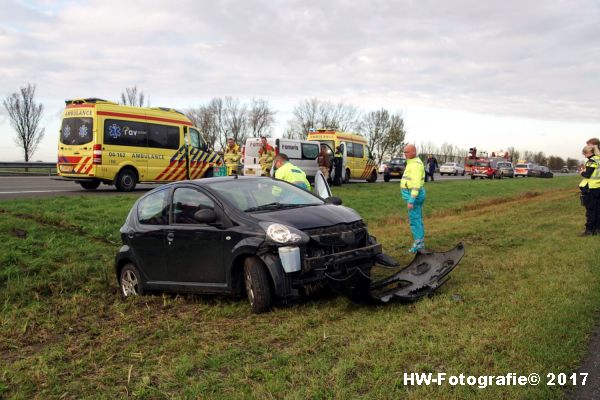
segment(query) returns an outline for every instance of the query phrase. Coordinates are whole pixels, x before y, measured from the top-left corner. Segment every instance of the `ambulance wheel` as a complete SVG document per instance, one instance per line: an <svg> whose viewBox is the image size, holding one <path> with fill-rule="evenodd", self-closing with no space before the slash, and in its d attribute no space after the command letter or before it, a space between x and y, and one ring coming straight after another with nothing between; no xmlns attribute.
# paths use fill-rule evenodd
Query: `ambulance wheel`
<svg viewBox="0 0 600 400"><path fill-rule="evenodd" d="M84 189L89 190L94 190L98 188L100 184L100 181L98 180L92 180L90 181L83 181L79 182L80 186Z"/></svg>
<svg viewBox="0 0 600 400"><path fill-rule="evenodd" d="M133 191L137 183L137 175L134 170L129 168L125 168L120 171L115 181L115 185L118 191L126 192Z"/></svg>
<svg viewBox="0 0 600 400"><path fill-rule="evenodd" d="M366 180L368 181L366 182L373 183L377 181L377 174L375 170L374 169L371 173L370 177Z"/></svg>
<svg viewBox="0 0 600 400"><path fill-rule="evenodd" d="M350 174L351 174L349 169L346 169L346 173L344 179L344 181L343 182L347 184L348 183L350 182Z"/></svg>

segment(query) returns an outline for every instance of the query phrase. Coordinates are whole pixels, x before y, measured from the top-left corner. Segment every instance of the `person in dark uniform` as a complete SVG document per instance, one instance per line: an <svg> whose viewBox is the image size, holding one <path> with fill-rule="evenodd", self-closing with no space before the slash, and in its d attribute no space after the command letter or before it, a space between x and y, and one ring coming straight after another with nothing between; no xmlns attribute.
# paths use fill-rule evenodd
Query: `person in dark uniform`
<svg viewBox="0 0 600 400"><path fill-rule="evenodd" d="M334 154L334 158L333 162L334 166L334 174L333 185L336 186L340 186L342 182L342 178L341 180L342 175L343 159L343 154L342 150L341 145L337 147L336 146L336 150Z"/></svg>
<svg viewBox="0 0 600 400"><path fill-rule="evenodd" d="M582 154L588 159L585 165L585 170L580 174L583 178L579 185L581 192L581 201L586 210L586 220L585 229L580 236L587 236L600 234L600 157L595 155L595 146L589 144L583 148Z"/></svg>

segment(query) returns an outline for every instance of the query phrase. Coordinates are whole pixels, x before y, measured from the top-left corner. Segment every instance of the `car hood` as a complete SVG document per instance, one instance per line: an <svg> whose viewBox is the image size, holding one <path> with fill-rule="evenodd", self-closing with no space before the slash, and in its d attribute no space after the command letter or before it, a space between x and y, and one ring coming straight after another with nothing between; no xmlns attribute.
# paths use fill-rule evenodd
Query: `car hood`
<svg viewBox="0 0 600 400"><path fill-rule="evenodd" d="M253 218L261 221L276 222L302 230L310 229L334 225L344 223L350 223L358 221L362 219L358 213L352 209L347 207L335 205L325 204L325 205L302 207L301 208L277 210L266 212L258 212L250 214Z"/></svg>

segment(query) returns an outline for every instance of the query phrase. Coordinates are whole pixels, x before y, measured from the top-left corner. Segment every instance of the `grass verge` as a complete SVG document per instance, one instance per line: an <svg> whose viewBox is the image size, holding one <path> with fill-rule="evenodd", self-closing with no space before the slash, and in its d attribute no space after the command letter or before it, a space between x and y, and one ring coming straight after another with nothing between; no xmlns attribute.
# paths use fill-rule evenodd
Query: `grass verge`
<svg viewBox="0 0 600 400"><path fill-rule="evenodd" d="M581 359L600 304L599 264L588 255L599 239L576 237L583 224L583 211L577 200L576 177L550 180L525 180L436 182L427 186L426 227L429 247L445 249L463 240L468 253L446 286L435 296L415 303L378 306L357 305L341 297L303 302L262 315L251 315L245 300L196 296L147 296L126 301L118 299L111 263L119 244L118 231L136 195L70 197L0 203L0 396L19 398L51 397L218 398L562 398L561 387L536 386L497 387L404 386L403 372L445 372L449 374L493 375L514 372L519 374L573 371ZM374 185L360 184L334 189L344 202L358 210L389 253L407 264L406 250L411 241L403 205L395 183Z"/></svg>

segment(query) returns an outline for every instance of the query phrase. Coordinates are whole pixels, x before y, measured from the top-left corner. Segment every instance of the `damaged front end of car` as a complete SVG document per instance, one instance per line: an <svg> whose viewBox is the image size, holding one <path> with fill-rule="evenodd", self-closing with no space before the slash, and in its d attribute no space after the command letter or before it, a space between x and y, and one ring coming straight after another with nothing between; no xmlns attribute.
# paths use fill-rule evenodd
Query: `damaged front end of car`
<svg viewBox="0 0 600 400"><path fill-rule="evenodd" d="M411 301L432 293L449 279L449 274L458 264L464 255L464 245L458 244L453 250L443 252L418 253L409 265L402 267L391 257L384 253L381 245L370 235L363 220L329 227L299 231L292 229L289 235L282 236L287 242L266 242L263 257L273 275L275 264L279 264L278 270L283 273L278 277L274 276L275 290L280 297L291 297L296 294L310 292L312 288L326 284L336 291L356 300L367 300L387 303L392 299ZM373 272L374 266L396 270L391 276L379 278ZM268 237L273 236L273 232L282 227L264 226Z"/></svg>

